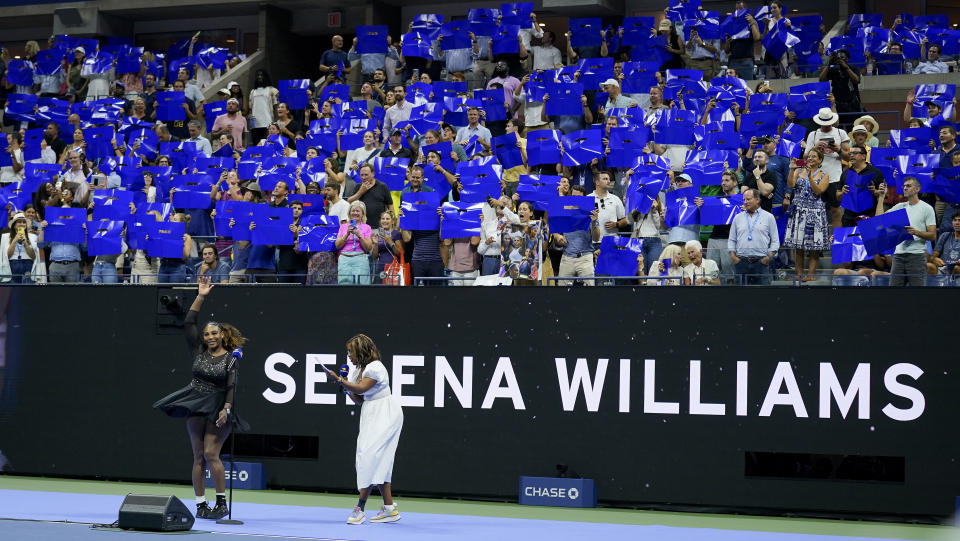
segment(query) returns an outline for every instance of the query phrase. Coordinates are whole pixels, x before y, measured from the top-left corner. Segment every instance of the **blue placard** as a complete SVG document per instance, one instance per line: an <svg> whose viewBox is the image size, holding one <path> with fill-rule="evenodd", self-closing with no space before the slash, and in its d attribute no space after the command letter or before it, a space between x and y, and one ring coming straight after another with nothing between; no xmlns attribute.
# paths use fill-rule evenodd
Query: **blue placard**
<svg viewBox="0 0 960 541"><path fill-rule="evenodd" d="M257 224L251 235L252 243L256 245L285 245L290 246L294 244L294 233L288 228L293 222L293 210L288 207L271 207L264 205L254 205L253 210L253 221Z"/></svg>
<svg viewBox="0 0 960 541"><path fill-rule="evenodd" d="M600 242L600 253L598 257L595 271L596 275L617 276L632 276L638 274L638 256L642 254L643 240L616 236L617 235L607 235ZM567 497L569 498L569 491Z"/></svg>
<svg viewBox="0 0 960 541"><path fill-rule="evenodd" d="M375 25L373 26L357 26L356 33L358 40L356 51L361 54L386 54L388 45L387 40L389 31L387 25Z"/></svg>
<svg viewBox="0 0 960 541"><path fill-rule="evenodd" d="M225 459L223 462L225 474L225 478L228 485L238 489L257 490L262 490L266 488L266 477L261 463L249 462L232 462ZM205 487L214 487L214 480L209 469L205 469Z"/></svg>
<svg viewBox="0 0 960 541"><path fill-rule="evenodd" d="M580 479L521 476L519 486L519 504L524 505L531 505L590 508L597 506L597 493L594 481L590 479Z"/></svg>
<svg viewBox="0 0 960 541"><path fill-rule="evenodd" d="M123 230L125 223L124 221L115 221L103 220L87 222L87 254L91 256L106 255L117 255L122 253L122 242Z"/></svg>
<svg viewBox="0 0 960 541"><path fill-rule="evenodd" d="M50 242L83 243L86 236L83 227L86 221L86 209L65 207L47 207L45 218L48 223L44 235L45 241Z"/></svg>
<svg viewBox="0 0 960 541"><path fill-rule="evenodd" d="M304 215L300 224L302 228L298 236L298 249L302 252L332 252L337 250L335 244L340 227L339 218L335 216L320 214Z"/></svg>
<svg viewBox="0 0 960 541"><path fill-rule="evenodd" d="M569 18L569 28L571 33L570 40L571 47L600 47L602 43L602 39L601 32L603 28L601 18Z"/></svg>
<svg viewBox="0 0 960 541"><path fill-rule="evenodd" d="M94 203L93 214L93 220L124 220L131 214L130 205L133 203L134 193L124 190L97 190L93 192L93 199Z"/></svg>
<svg viewBox="0 0 960 541"><path fill-rule="evenodd" d="M415 193L404 193L401 202L400 228L406 230L424 230L435 231L440 229L440 218L436 211L440 206L440 196L435 192L417 192Z"/></svg>
<svg viewBox="0 0 960 541"><path fill-rule="evenodd" d="M296 79L292 80L279 80L279 99L281 103L286 103L291 110L301 110L306 108L310 97L309 91L310 83L310 79Z"/></svg>
<svg viewBox="0 0 960 541"><path fill-rule="evenodd" d="M147 222L144 226L145 231L149 237L146 242L147 255L150 257L164 257L178 259L183 259L185 224L184 222Z"/></svg>

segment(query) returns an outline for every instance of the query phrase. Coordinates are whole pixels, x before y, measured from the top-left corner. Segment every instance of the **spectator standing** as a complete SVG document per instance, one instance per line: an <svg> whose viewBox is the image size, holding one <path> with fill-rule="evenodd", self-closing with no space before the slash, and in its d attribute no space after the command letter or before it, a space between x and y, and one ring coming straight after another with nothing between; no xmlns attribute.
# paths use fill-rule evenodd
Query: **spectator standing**
<svg viewBox="0 0 960 541"><path fill-rule="evenodd" d="M734 39L729 35L725 36L724 49L728 56L728 69L734 69L738 77L746 81L754 80L756 69L754 50L755 42L762 41L762 35L759 30L757 22L749 12L744 15L748 25L750 37ZM746 2L738 1L735 6L736 11L746 11Z"/></svg>
<svg viewBox="0 0 960 541"><path fill-rule="evenodd" d="M77 243L54 242L44 243L44 232L49 222L43 220L40 225L41 229L38 235L38 246L50 249L50 264L48 278L50 282L78 282L80 275L81 245ZM61 188L60 207L76 207L81 206L73 203L73 192L68 187Z"/></svg>
<svg viewBox="0 0 960 541"><path fill-rule="evenodd" d="M367 223L366 209L363 201L355 201L350 204L349 213L349 222L341 223L335 244L340 253L337 264L338 266L338 284L369 285L371 281L369 260L366 256L372 250L372 229Z"/></svg>
<svg viewBox="0 0 960 541"><path fill-rule="evenodd" d="M343 37L337 34L331 38L331 49L324 51L321 57L319 65L319 70L322 75L326 75L331 73L336 74L342 64L344 73L349 73L350 69L350 63L347 52L343 51Z"/></svg>
<svg viewBox="0 0 960 541"><path fill-rule="evenodd" d="M261 69L256 72L254 86L249 95L251 143L256 145L267 136L267 128L275 119L274 113L278 105L279 90L272 85L269 75L265 70Z"/></svg>
<svg viewBox="0 0 960 541"><path fill-rule="evenodd" d="M849 54L844 48L832 53L829 60L821 69L819 76L820 82L831 81L831 91L835 99L836 110L840 113L850 113L862 111L859 89L860 77L858 71L849 65Z"/></svg>
<svg viewBox="0 0 960 541"><path fill-rule="evenodd" d="M717 74L718 68L716 60L716 56L720 48L720 39L709 39L705 40L700 37L697 28L691 28L689 35L690 36L685 45L686 52L689 57L687 64L687 68L699 70L703 72L703 80L708 82Z"/></svg>
<svg viewBox="0 0 960 541"><path fill-rule="evenodd" d="M384 130L384 134L391 134L397 124L404 121L408 121L414 104L406 101L405 88L401 85L396 85L393 90L396 102L395 104L386 109L383 125Z"/></svg>
<svg viewBox="0 0 960 541"><path fill-rule="evenodd" d="M183 253L182 257L167 258L169 257L160 258L160 264L158 274L158 283L187 283L187 271L186 260L191 256L191 252L193 248L193 242L192 237L188 234L184 232L183 239ZM187 223L188 221L183 213L172 213L169 221L176 223Z"/></svg>
<svg viewBox="0 0 960 541"><path fill-rule="evenodd" d="M737 275L744 284L759 285L769 285L771 279L770 262L779 249L779 235L775 217L759 207L760 195L757 190L753 189L744 193L744 212L739 213L732 222L728 241L728 250Z"/></svg>
<svg viewBox="0 0 960 541"><path fill-rule="evenodd" d="M43 253L39 246L39 236L32 232L28 226L28 219L24 213L17 212L11 219L9 223L9 230L0 236L0 281L8 283L33 283L44 280L46 274L43 258Z"/></svg>
<svg viewBox="0 0 960 541"><path fill-rule="evenodd" d="M467 113L468 125L460 128L456 134L456 143L462 146L466 146L470 138L476 135L479 141L484 148L489 151L492 137L490 130L480 124L480 109L477 107L469 107Z"/></svg>
<svg viewBox="0 0 960 541"><path fill-rule="evenodd" d="M24 177L24 170L25 164L21 147L22 143L22 137L19 131L15 131L14 133L4 134L7 142L7 147L2 151L9 154L13 165L0 167L0 184L5 186L11 183L22 181Z"/></svg>
<svg viewBox="0 0 960 541"><path fill-rule="evenodd" d="M908 176L904 180L903 191L907 201L895 205L886 212L880 196L875 215L906 209L910 225L905 227L905 231L913 236L911 240L906 240L898 244L894 252L890 284L892 286L901 286L905 285L920 286L924 285L924 275L926 271L926 242L936 240L936 223L934 209L918 197L922 186L916 177ZM887 187L884 183L879 189L881 196L885 195Z"/></svg>
<svg viewBox="0 0 960 541"><path fill-rule="evenodd" d="M668 244L674 244L680 246L682 251L687 241L692 240L698 240L700 235L700 224L694 224L692 225L678 225L670 228L668 235ZM685 173L675 176L675 189L687 188L693 186L691 177L688 174ZM663 212L664 217L668 214L665 206ZM681 257L685 256L685 253L681 253Z"/></svg>
<svg viewBox="0 0 960 541"><path fill-rule="evenodd" d="M235 149L242 152L243 146L244 134L247 130L247 125L246 120L240 112L240 102L235 98L229 98L226 107L227 112L219 116L215 119L211 134L215 137L228 133L232 135L235 143Z"/></svg>
<svg viewBox="0 0 960 541"><path fill-rule="evenodd" d="M595 208L591 213L591 221L588 230L574 231L563 234L554 234L553 239L556 246L562 247L563 251L557 271L557 276L584 277L594 278L595 272L593 243L600 241L602 237L599 210ZM581 185L573 185L571 189L571 195L584 196L585 188ZM585 280L584 285L594 286L594 280ZM557 285L572 285L571 281L563 281Z"/></svg>
<svg viewBox="0 0 960 541"><path fill-rule="evenodd" d="M351 204L358 200L364 202L364 218L371 227L379 224L379 217L385 210L393 211L393 201L389 188L382 182L375 178L373 165L366 163L360 167L361 183L356 192L346 199Z"/></svg>
<svg viewBox="0 0 960 541"><path fill-rule="evenodd" d="M836 127L839 117L837 113L828 108L821 108L813 120L820 128L809 133L806 140L806 147L807 151L815 147L819 149L823 155L822 162L823 171L828 175L830 183L823 199L830 209L830 223L835 227L841 223L842 213L840 209L837 193L842 172L842 161L849 161L850 140L846 132Z"/></svg>
<svg viewBox="0 0 960 541"><path fill-rule="evenodd" d="M727 224L714 225L709 238L706 252L707 258L716 262L720 270L720 278L725 283L731 282L734 275L734 266L727 248L731 225ZM721 189L723 197L729 197L740 193L737 177L736 170L728 169L722 173Z"/></svg>
<svg viewBox="0 0 960 541"><path fill-rule="evenodd" d="M191 142L196 144L197 151L201 152L204 156L209 157L213 151L210 141L202 135L202 125L199 120L190 120L187 124L189 138L185 139L185 142Z"/></svg>
<svg viewBox="0 0 960 541"><path fill-rule="evenodd" d="M879 146L879 141L876 136L876 135L879 130L879 124L871 115L863 115L854 121L854 127L862 125L869 134L864 144L869 147L874 148Z"/></svg>
<svg viewBox="0 0 960 541"><path fill-rule="evenodd" d="M823 154L816 147L807 152L805 166L798 159L792 164L787 186L793 189L793 199L791 205L791 211L784 237L784 246L795 249L796 272L798 282L812 281L816 279L815 273L821 252L830 246L826 205L820 197L828 188L830 181L829 175L823 171L821 167ZM805 255L808 263L808 273L803 275Z"/></svg>
<svg viewBox="0 0 960 541"><path fill-rule="evenodd" d="M290 205L293 212L293 222L289 225L290 231L294 234L295 242L293 245L282 245L277 247L277 264L279 281L283 283L304 283L307 270L307 261L304 255L299 252L297 242L301 227L301 220L303 208L302 202L298 201L293 201Z"/></svg>
<svg viewBox="0 0 960 541"><path fill-rule="evenodd" d="M843 212L842 221L842 227L852 227L856 225L859 216L873 216L876 204L877 192L880 185L885 183L886 181L882 172L868 162L867 146L856 144L850 149L850 156L851 164L849 169L844 171L841 181L843 186L840 194L845 194L849 191L846 185L847 176L851 171L861 176L867 176L872 175L872 181L867 185L870 192L874 199L871 208L859 213L850 210L845 208Z"/></svg>
<svg viewBox="0 0 960 541"><path fill-rule="evenodd" d="M598 173L595 184L595 191L588 195L595 197L597 209L599 210L597 219L602 236L615 236L619 234L619 228L628 224L623 203L620 198L610 192L613 176L607 169Z"/></svg>
<svg viewBox="0 0 960 541"><path fill-rule="evenodd" d="M359 60L361 68L362 82L372 82L377 69L386 69L385 60L388 56L394 60L399 62L399 57L395 48L389 46L389 38L387 38L387 53L366 53L360 54L355 51L359 40L356 36L353 40L353 44L348 53L347 57L350 63Z"/></svg>
<svg viewBox="0 0 960 541"><path fill-rule="evenodd" d="M555 33L549 30L544 30L540 45L533 45L530 52L533 54L533 71L540 71L559 69L563 67L561 51L555 45Z"/></svg>
<svg viewBox="0 0 960 541"><path fill-rule="evenodd" d="M374 263L374 278L379 277L380 273L395 260L399 261L400 257L403 253L402 235L398 229L394 215L389 211L384 211L380 217L380 227L372 232L374 240L371 249L371 258Z"/></svg>

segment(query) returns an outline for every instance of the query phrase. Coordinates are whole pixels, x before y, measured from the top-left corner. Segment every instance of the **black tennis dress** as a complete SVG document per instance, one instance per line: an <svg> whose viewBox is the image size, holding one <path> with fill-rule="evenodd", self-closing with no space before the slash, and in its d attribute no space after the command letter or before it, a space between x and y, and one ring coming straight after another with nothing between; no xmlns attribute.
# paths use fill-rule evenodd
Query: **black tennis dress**
<svg viewBox="0 0 960 541"><path fill-rule="evenodd" d="M198 312L191 310L187 315L184 322L188 347L191 354L195 356L192 368L192 378L189 384L159 400L152 406L170 416L180 418L194 416L203 416L214 424L225 403L234 403L234 399L237 363L233 363L232 369L228 371L228 367L232 359L230 351L218 356L211 355L205 348L197 354L200 343L200 333L197 324ZM249 430L249 425L234 414L228 416L234 428L243 431Z"/></svg>

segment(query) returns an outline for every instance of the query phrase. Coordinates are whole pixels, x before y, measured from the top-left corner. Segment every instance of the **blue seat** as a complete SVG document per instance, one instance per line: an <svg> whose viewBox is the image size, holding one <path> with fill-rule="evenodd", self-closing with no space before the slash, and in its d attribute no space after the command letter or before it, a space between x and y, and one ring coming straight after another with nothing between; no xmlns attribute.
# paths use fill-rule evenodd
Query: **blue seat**
<svg viewBox="0 0 960 541"><path fill-rule="evenodd" d="M953 285L950 275L939 275L926 275L924 285L927 287L949 287Z"/></svg>
<svg viewBox="0 0 960 541"><path fill-rule="evenodd" d="M872 277L872 281L871 285L875 287L885 287L890 285L890 275L884 275L875 275Z"/></svg>
<svg viewBox="0 0 960 541"><path fill-rule="evenodd" d="M869 279L867 276L857 275L834 275L832 278L832 285L843 287L858 286L862 287L870 285Z"/></svg>

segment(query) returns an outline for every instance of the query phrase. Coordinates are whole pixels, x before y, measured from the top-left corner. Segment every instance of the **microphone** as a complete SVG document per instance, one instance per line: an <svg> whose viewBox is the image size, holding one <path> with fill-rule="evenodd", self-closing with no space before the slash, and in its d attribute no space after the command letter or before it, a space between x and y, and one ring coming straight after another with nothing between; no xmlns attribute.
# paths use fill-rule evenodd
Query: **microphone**
<svg viewBox="0 0 960 541"><path fill-rule="evenodd" d="M242 359L243 354L243 350L240 348L235 348L231 353L231 359L228 365L227 370L229 371L233 370L236 362Z"/></svg>

